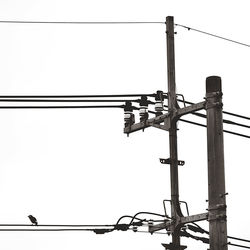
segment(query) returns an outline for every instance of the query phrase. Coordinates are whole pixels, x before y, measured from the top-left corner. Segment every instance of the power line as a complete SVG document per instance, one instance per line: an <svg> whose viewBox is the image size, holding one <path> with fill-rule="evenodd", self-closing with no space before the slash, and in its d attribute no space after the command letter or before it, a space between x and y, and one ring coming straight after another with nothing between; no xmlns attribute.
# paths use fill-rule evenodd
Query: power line
<svg viewBox="0 0 250 250"><path fill-rule="evenodd" d="M0 231L8 232L9 231L18 231L20 232L25 231L23 232L28 231L28 232L31 231L93 231L96 229L90 229L78 228L56 229L42 229L36 228L32 229L18 228L9 228L7 229L0 229Z"/></svg>
<svg viewBox="0 0 250 250"><path fill-rule="evenodd" d="M239 241L242 241L250 243L250 240L245 239L231 236L227 236L227 238L232 239ZM199 227L199 232L209 234L209 232L204 229L196 223L191 223L194 224L198 229ZM192 226L191 228L188 229L192 230ZM188 226L190 226L189 224Z"/></svg>
<svg viewBox="0 0 250 250"><path fill-rule="evenodd" d="M241 115L229 112L225 111L222 112L228 115L234 116L240 118L250 120L250 117L248 117Z"/></svg>
<svg viewBox="0 0 250 250"><path fill-rule="evenodd" d="M137 231L139 230L135 231L132 229L128 229L134 231L136 233L142 233L151 234L152 236L152 233L151 233L147 231ZM154 232L153 234L161 234L168 235L168 233L160 232Z"/></svg>
<svg viewBox="0 0 250 250"><path fill-rule="evenodd" d="M135 214L131 220L129 224L130 225L132 225L133 222L136 217L141 214L153 215L154 216L162 217L166 218L166 215L158 214L159 213L145 212L139 212Z"/></svg>
<svg viewBox="0 0 250 250"><path fill-rule="evenodd" d="M244 119L250 120L250 117L248 117L234 113L226 111L222 111L223 113L229 115ZM195 104L195 103L188 101L180 99L177 99L178 101L188 104L192 105Z"/></svg>
<svg viewBox="0 0 250 250"><path fill-rule="evenodd" d="M223 130L223 132L239 136L246 138L250 138L250 136L243 134L227 130ZM179 119L179 121L185 122L191 124L203 127L207 127L206 125L199 123L184 119Z"/></svg>
<svg viewBox="0 0 250 250"><path fill-rule="evenodd" d="M135 97L148 96L153 97L156 95L154 94L106 94L102 95L0 95L0 98L103 98L120 97Z"/></svg>
<svg viewBox="0 0 250 250"><path fill-rule="evenodd" d="M0 97L1 99L6 98L99 98L126 97L139 97L143 96L154 97L157 95L155 94L108 94L104 95L0 95ZM223 111L225 114L241 118L245 119L250 120L250 117L248 117L234 113L226 111ZM183 102L191 105L195 103L188 101L180 99L178 99L178 101ZM167 98L167 95L165 95L165 98ZM130 101L128 100L123 100L126 101ZM0 101L4 101L2 100L0 100Z"/></svg>
<svg viewBox="0 0 250 250"><path fill-rule="evenodd" d="M39 227L114 227L115 225L116 224L99 225L89 225L73 224L40 224L36 226ZM34 227L34 225L32 224L0 224L0 227Z"/></svg>
<svg viewBox="0 0 250 250"><path fill-rule="evenodd" d="M0 20L0 23L15 24L82 24L93 25L91 24L98 25L103 24L107 25L112 24L165 24L165 22L155 21L41 21L23 20Z"/></svg>
<svg viewBox="0 0 250 250"><path fill-rule="evenodd" d="M234 244L230 242L228 242L228 245L239 247L243 248L250 249L250 247L242 245L236 244Z"/></svg>
<svg viewBox="0 0 250 250"><path fill-rule="evenodd" d="M250 244L250 240L248 240L240 238L229 236L228 237L228 238L240 241L249 242Z"/></svg>
<svg viewBox="0 0 250 250"><path fill-rule="evenodd" d="M226 123L232 125L240 126L246 128L250 128L250 126L248 125L243 124L232 121L231 120L223 119L223 123ZM203 114L196 112L190 114L197 116L204 118L207 118L207 116Z"/></svg>
<svg viewBox="0 0 250 250"><path fill-rule="evenodd" d="M0 106L0 109L76 109L93 108L124 108L124 105L104 105L102 106L98 105L95 105L91 106Z"/></svg>
<svg viewBox="0 0 250 250"><path fill-rule="evenodd" d="M223 39L223 40L238 44L238 45L247 46L245 47L250 47L250 45L248 44L243 43L238 41L227 38L217 35L207 32L193 28L183 25L179 24L175 24L175 26L178 26L186 29L191 30L207 35L221 39Z"/></svg>
<svg viewBox="0 0 250 250"><path fill-rule="evenodd" d="M125 100L125 99L120 100L122 99L0 99L0 102L123 102L123 103L127 101L132 102L140 102L140 100L138 99L133 100L129 99Z"/></svg>

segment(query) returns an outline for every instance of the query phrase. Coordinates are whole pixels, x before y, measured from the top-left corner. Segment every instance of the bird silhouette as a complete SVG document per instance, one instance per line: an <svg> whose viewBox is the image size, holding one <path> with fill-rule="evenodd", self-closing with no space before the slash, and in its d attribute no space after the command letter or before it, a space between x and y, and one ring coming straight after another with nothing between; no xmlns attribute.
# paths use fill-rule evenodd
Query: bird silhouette
<svg viewBox="0 0 250 250"><path fill-rule="evenodd" d="M30 215L28 217L32 223L32 224L37 226L38 224L37 220L34 216Z"/></svg>

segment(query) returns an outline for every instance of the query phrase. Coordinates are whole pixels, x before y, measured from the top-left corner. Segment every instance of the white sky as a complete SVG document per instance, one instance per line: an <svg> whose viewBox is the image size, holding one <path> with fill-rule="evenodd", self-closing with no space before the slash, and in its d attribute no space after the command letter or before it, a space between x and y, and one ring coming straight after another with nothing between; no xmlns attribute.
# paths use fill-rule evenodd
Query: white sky
<svg viewBox="0 0 250 250"><path fill-rule="evenodd" d="M123 110L1 110L0 137L0 223L29 223L27 215L33 214L41 224L113 224L121 216L127 214L132 215L139 211L163 212L162 200L170 198L169 167L159 163L158 157L168 158L168 133L152 128L132 134L128 139L123 133ZM166 55L165 25L117 25L109 26L0 24L0 94L101 94L152 93L158 90L167 91ZM70 0L42 0L0 0L0 20L83 21L164 21L166 16L174 15L175 22L250 44L249 25L249 1L194 1L105 0ZM176 27L176 80L178 93L183 93L188 101L200 102L205 95L205 80L207 76L218 75L222 77L224 110L249 116L249 74L250 52L249 48ZM102 235L96 235L90 232L11 233L1 232L0 247L5 250L24 249L28 250L105 249L164 249L160 244L170 242L171 238L163 235L136 234L132 232L118 232ZM228 235L249 238L248 213L250 206L248 195L250 174L248 157L249 140L231 135L225 134L225 160L228 212ZM207 176L206 129L179 123L179 159L186 161L186 165L180 168L180 199L188 202L191 214L206 212L207 205ZM207 249L208 246L195 241L183 239L190 249ZM226 126L225 128L249 134L247 130ZM236 121L234 117L226 117Z"/></svg>

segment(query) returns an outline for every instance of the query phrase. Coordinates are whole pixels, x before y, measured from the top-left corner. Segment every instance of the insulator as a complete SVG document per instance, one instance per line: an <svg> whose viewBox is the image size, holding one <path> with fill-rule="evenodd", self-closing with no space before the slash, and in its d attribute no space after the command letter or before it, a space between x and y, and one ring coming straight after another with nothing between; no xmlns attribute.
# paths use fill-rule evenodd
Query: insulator
<svg viewBox="0 0 250 250"><path fill-rule="evenodd" d="M132 111L125 111L124 113L124 117L125 127L130 126L135 123L135 120L134 115Z"/></svg>
<svg viewBox="0 0 250 250"><path fill-rule="evenodd" d="M140 117L140 122L146 121L148 118L148 103L147 96L141 96L141 99L139 103L140 105L139 113Z"/></svg>
<svg viewBox="0 0 250 250"><path fill-rule="evenodd" d="M163 102L159 100L157 100L155 104L155 111L158 113L162 113L162 112L164 109Z"/></svg>
<svg viewBox="0 0 250 250"><path fill-rule="evenodd" d="M140 120L142 122L148 119L148 107L146 106L141 106L139 110Z"/></svg>
<svg viewBox="0 0 250 250"><path fill-rule="evenodd" d="M163 100L164 100L163 96L163 92L161 91L157 91L155 99L156 101L155 106L156 116L157 116L161 115L163 110L164 110Z"/></svg>
<svg viewBox="0 0 250 250"><path fill-rule="evenodd" d="M133 112L133 108L131 102L127 101L124 108L124 117L125 127L130 126L135 123L135 118Z"/></svg>
<svg viewBox="0 0 250 250"><path fill-rule="evenodd" d="M149 219L148 224L149 227L154 225L153 221L151 219L150 221Z"/></svg>

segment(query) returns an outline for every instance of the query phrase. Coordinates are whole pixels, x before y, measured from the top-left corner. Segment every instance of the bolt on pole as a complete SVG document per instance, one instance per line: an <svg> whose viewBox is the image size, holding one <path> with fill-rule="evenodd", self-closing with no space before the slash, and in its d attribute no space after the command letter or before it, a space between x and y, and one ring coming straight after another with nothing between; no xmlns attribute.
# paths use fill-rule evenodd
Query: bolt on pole
<svg viewBox="0 0 250 250"><path fill-rule="evenodd" d="M208 218L209 222L209 234L210 250L227 250L227 228L226 211L225 184L224 161L223 127L222 110L222 101L221 78L217 76L211 76L206 79L206 96L207 104L206 108L207 112L207 141L208 163L208 200L209 208L208 206L209 216Z"/></svg>

